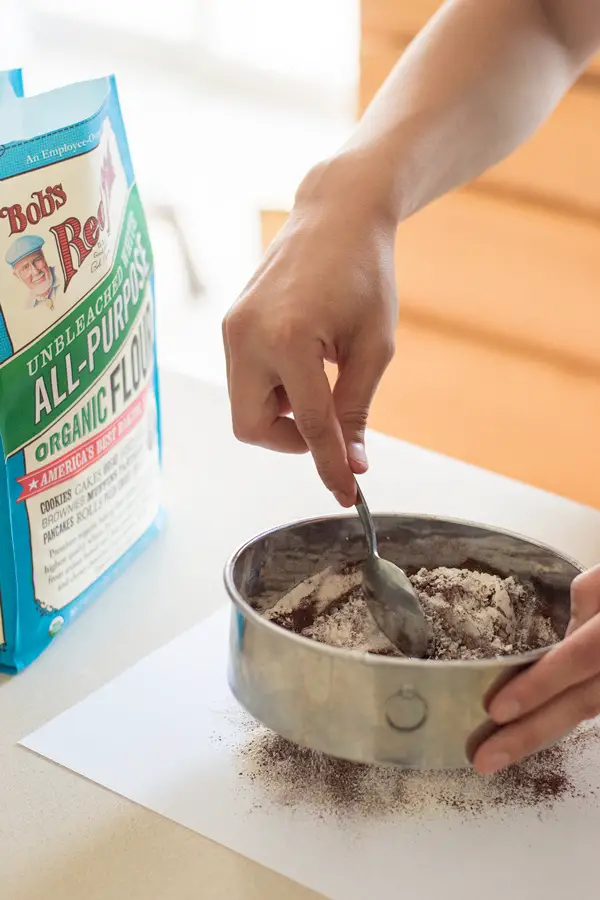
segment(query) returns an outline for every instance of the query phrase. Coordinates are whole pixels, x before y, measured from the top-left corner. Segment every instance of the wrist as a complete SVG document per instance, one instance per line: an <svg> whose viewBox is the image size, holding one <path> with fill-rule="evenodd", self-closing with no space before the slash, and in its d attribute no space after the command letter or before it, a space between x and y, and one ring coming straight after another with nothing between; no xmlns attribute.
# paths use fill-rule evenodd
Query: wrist
<svg viewBox="0 0 600 900"><path fill-rule="evenodd" d="M388 177L384 167L380 166L372 153L362 148L343 151L319 163L310 170L301 183L296 193L294 207L297 212L301 213L317 209L331 212L352 219L359 217L367 223L370 219L375 227L396 228L401 217L401 212L394 196L393 178Z"/></svg>

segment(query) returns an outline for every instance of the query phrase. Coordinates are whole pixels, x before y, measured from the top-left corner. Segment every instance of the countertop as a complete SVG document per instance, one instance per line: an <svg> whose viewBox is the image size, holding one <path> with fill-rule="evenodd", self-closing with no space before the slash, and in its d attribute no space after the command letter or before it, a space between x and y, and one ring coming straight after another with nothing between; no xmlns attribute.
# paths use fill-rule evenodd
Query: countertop
<svg viewBox="0 0 600 900"><path fill-rule="evenodd" d="M316 895L17 746L21 738L227 602L221 582L222 562L236 546L256 532L291 519L336 512L337 506L320 484L308 457L282 457L237 444L231 435L226 391L171 373L163 373L164 495L168 519L164 533L147 553L64 633L35 664L17 677L0 677L0 891L7 900L189 900L308 900ZM502 526L546 542L589 565L600 560L600 512L380 435L369 435L371 472L362 483L375 511L407 511L443 514Z"/></svg>

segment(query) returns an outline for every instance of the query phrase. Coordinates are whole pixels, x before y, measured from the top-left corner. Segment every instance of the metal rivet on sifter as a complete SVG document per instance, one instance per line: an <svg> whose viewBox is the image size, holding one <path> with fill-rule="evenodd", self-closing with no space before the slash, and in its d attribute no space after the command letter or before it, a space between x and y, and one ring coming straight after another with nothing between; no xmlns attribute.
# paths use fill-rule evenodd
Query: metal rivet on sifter
<svg viewBox="0 0 600 900"><path fill-rule="evenodd" d="M425 700L410 686L405 686L387 700L385 706L385 713L388 724L397 731L412 731L418 729L426 721L428 710Z"/></svg>

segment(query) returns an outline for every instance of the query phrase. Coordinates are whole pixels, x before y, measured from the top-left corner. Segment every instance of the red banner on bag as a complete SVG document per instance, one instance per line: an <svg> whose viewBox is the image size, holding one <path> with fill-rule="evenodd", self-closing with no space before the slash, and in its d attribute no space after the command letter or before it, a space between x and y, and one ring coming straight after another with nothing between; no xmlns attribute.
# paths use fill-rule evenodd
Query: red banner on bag
<svg viewBox="0 0 600 900"><path fill-rule="evenodd" d="M16 479L23 490L17 499L18 503L29 499L40 493L55 487L81 473L100 459L133 430L143 417L145 408L147 393L147 389L115 420L107 427L84 443L45 466Z"/></svg>

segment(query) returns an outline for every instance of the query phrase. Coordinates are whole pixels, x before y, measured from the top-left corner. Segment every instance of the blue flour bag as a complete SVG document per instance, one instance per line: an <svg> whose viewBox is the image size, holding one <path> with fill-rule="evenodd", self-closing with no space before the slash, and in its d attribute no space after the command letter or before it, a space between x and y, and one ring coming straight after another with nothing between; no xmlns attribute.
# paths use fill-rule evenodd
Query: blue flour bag
<svg viewBox="0 0 600 900"><path fill-rule="evenodd" d="M0 668L15 672L29 664L52 640L53 636L96 596L157 532L159 519L160 429L154 324L154 281L152 252L126 139L114 78L101 79L74 85L36 97L23 98L21 71L0 73Z"/></svg>

